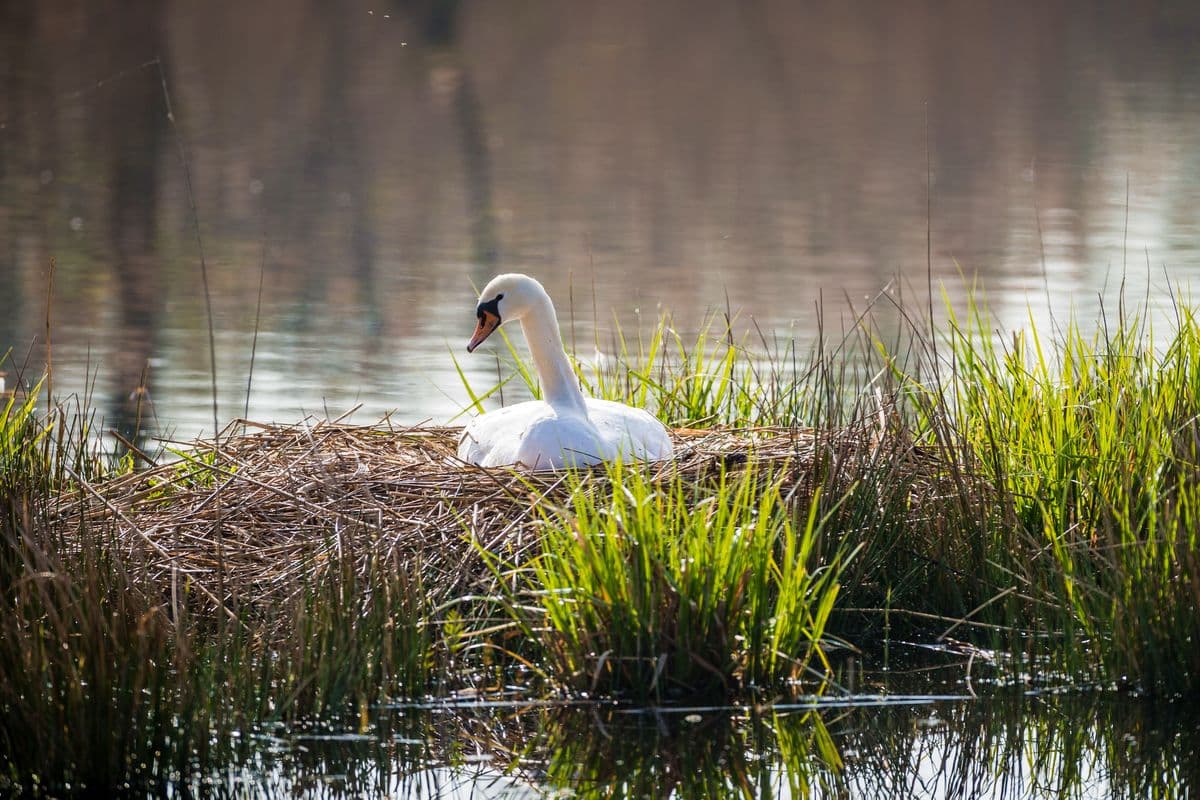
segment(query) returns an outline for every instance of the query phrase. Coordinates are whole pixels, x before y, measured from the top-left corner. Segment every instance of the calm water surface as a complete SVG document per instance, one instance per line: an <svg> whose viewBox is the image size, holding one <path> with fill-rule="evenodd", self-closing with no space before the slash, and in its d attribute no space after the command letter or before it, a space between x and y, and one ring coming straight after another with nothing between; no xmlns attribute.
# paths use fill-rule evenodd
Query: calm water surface
<svg viewBox="0 0 1200 800"><path fill-rule="evenodd" d="M629 711L590 707L544 707L401 709L387 711L365 733L326 725L307 730L267 730L248 737L227 770L189 783L220 795L266 798L285 794L321 797L476 798L626 797L631 798L837 797L841 798L946 797L994 799L1187 797L1197 788L1197 734L1195 713L1169 707L1147 707L1128 699L1038 696L982 701L964 697L865 699L752 713L736 709Z"/></svg>
<svg viewBox="0 0 1200 800"><path fill-rule="evenodd" d="M58 393L86 392L111 425L134 413L140 385L152 430L187 437L213 428L201 255L207 268L215 332L220 424L244 413L253 333L259 328L248 414L260 420L288 421L361 407L355 420L447 421L466 399L451 365L473 326L473 289L502 269L539 275L558 302L567 334L585 357L620 323L633 326L669 309L685 330L728 302L744 320L801 340L812 336L818 301L833 319L891 287L923 303L928 222L933 277L961 299L964 276L983 285L1001 327L1072 307L1087 321L1125 278L1130 296L1161 305L1168 279L1184 287L1200 273L1200 8L1187 2L995 4L750 2L746 3L356 2L334 4L51 0L3 5L0 20L0 348L13 350L7 372L36 376L52 352ZM476 382L494 377L496 362L485 353L463 362Z"/></svg>

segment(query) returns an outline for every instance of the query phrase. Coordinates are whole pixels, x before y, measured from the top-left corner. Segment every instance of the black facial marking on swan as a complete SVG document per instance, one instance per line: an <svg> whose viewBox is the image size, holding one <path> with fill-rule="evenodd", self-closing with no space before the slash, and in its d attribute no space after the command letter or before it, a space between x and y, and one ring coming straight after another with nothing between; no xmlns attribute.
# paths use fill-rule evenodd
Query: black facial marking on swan
<svg viewBox="0 0 1200 800"><path fill-rule="evenodd" d="M500 320L500 314L498 306L499 301L505 296L501 292L493 299L489 301L479 303L477 307L477 318L482 319L485 313L490 313Z"/></svg>

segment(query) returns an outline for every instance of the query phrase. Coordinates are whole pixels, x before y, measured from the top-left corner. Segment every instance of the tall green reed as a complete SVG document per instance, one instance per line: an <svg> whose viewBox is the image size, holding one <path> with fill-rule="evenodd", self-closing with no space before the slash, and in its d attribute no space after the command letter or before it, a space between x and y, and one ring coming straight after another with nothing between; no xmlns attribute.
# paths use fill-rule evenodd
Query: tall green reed
<svg viewBox="0 0 1200 800"><path fill-rule="evenodd" d="M827 665L822 649L825 629L839 589L839 574L853 547L836 546L833 557L819 563L816 557L823 531L817 503L790 495L785 473L761 472L753 466L731 472L722 468L708 480L696 484L677 475L659 482L637 469L617 462L608 466L601 482L586 476L573 476L569 503L564 508L543 507L540 551L526 566L492 562L511 592L507 606L550 671L577 691L651 700L711 698L778 690L788 681L825 676Z"/></svg>
<svg viewBox="0 0 1200 800"><path fill-rule="evenodd" d="M1194 691L1200 672L1200 650L1189 644L1200 640L1200 559L1197 548L1200 483L1200 330L1194 308L1181 305L1167 337L1158 340L1150 322L1124 315L1111 327L1104 319L1090 335L1070 320L1048 340L1032 325L1003 345L990 333L977 306L962 320L954 319L949 341L955 361L952 388L954 431L986 480L998 491L994 522L983 531L990 559L1015 576L1026 599L1006 611L1052 636L1054 659L1066 670L1155 692Z"/></svg>

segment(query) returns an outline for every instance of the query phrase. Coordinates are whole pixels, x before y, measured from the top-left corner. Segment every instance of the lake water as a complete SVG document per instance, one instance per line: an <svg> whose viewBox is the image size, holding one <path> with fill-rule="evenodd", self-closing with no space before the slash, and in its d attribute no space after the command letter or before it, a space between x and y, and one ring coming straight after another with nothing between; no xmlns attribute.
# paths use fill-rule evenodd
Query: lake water
<svg viewBox="0 0 1200 800"><path fill-rule="evenodd" d="M818 302L833 321L889 288L923 305L928 270L959 300L966 281L979 280L1001 327L1073 308L1087 321L1125 280L1128 297L1162 305L1169 280L1185 288L1200 271L1200 5L1176 0L1140 4L1046 3L1023 6L905 2L789 3L604 2L255 3L183 1L85 2L7 3L0 18L0 351L11 348L8 380L38 376L51 353L57 394L84 393L111 424L140 412L152 430L188 438L213 427L205 271L216 347L219 425L244 413L254 333L258 332L247 413L258 420L288 421L361 407L355 421L445 422L465 403L450 352L480 384L495 376L495 359L462 350L473 324L474 289L498 271L524 270L541 278L558 303L565 334L585 357L620 324L647 324L668 308L685 330L728 303L743 322L802 339L812 336Z"/></svg>
<svg viewBox="0 0 1200 800"><path fill-rule="evenodd" d="M588 706L560 707L521 704L490 708L450 707L389 709L364 732L329 725L260 731L247 738L230 767L204 781L212 794L245 797L279 797L503 798L626 797L632 798L837 797L842 798L945 797L1021 800L1040 798L1100 798L1187 797L1197 788L1196 755L1200 742L1194 710L1145 706L1127 698L1020 696L982 702L964 695L939 698L863 697L762 711L709 708L645 711Z"/></svg>

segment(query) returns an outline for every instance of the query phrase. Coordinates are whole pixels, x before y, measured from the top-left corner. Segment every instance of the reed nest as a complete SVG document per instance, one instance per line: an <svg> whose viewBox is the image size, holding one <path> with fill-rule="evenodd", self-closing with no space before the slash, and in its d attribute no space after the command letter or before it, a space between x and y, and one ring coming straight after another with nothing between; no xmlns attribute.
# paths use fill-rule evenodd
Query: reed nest
<svg viewBox="0 0 1200 800"><path fill-rule="evenodd" d="M484 590L493 578L477 548L520 562L537 540L541 504L565 500L569 491L566 473L487 469L464 464L454 456L461 428L441 427L399 428L385 422L368 426L309 420L294 425L268 425L238 419L217 439L189 442L180 459L99 483L85 483L57 500L53 512L66 530L107 530L123 553L146 565L151 578L173 587L185 579L213 604L234 602L239 608L287 599L331 564L350 565L363 576L381 558L401 569L418 570L423 583L455 596ZM710 480L723 468L739 469L750 463L785 469L792 493L810 494L818 478L828 484L831 473L861 476L867 463L905 463L914 489L930 484L933 474L930 458L875 424L833 431L766 428L673 431L677 455L674 461L642 466L656 479ZM600 488L607 481L603 469L587 475Z"/></svg>

